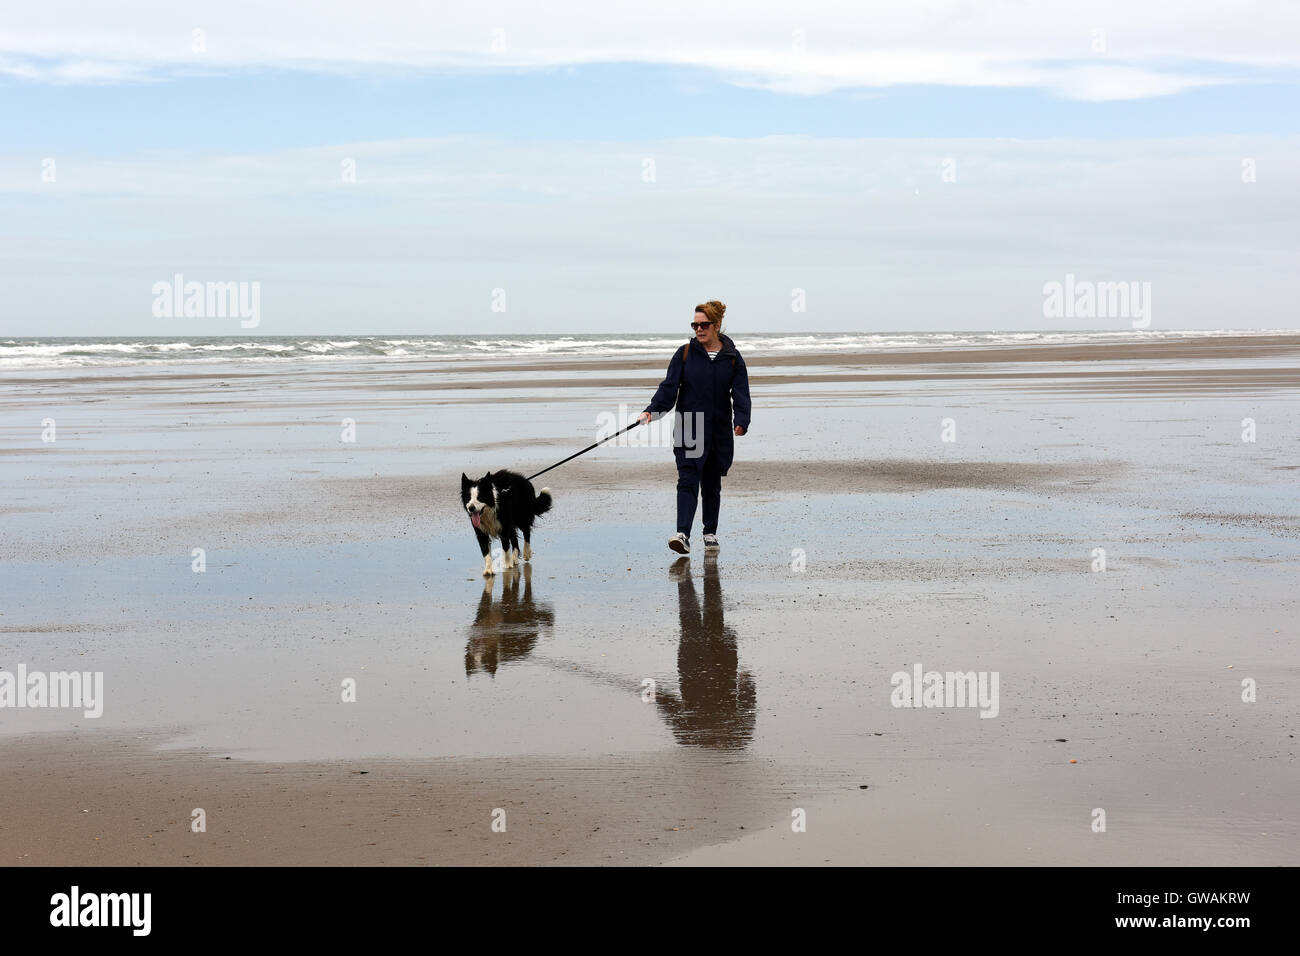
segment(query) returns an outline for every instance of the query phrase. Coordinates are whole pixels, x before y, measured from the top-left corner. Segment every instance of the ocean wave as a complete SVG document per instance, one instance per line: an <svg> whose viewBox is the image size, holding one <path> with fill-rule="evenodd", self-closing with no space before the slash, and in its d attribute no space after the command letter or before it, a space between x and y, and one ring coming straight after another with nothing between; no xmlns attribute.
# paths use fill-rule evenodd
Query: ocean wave
<svg viewBox="0 0 1300 956"><path fill-rule="evenodd" d="M538 335L506 336L311 336L240 338L185 338L167 339L111 338L52 339L12 338L0 341L0 369L20 369L145 365L183 365L206 362L243 363L310 361L447 361L521 357L632 357L669 352L688 338L686 334L643 334L619 338L600 335ZM1086 331L771 333L732 336L741 351L752 355L808 352L912 350L1164 340L1232 335L1294 335L1294 330L1118 330Z"/></svg>

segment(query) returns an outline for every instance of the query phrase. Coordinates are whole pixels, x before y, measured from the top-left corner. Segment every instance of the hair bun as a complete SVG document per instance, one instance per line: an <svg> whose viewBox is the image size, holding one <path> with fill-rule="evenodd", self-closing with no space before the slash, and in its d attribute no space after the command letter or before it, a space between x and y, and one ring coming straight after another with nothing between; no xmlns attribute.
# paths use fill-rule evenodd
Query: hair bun
<svg viewBox="0 0 1300 956"><path fill-rule="evenodd" d="M703 313L720 328L726 309L726 305L718 300L712 300L696 306L695 311Z"/></svg>

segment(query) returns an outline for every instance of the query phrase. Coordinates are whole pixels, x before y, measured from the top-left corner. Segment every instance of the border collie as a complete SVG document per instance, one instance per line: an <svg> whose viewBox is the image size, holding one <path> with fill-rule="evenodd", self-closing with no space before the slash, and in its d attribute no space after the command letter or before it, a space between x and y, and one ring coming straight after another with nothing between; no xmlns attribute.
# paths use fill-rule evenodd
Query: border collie
<svg viewBox="0 0 1300 956"><path fill-rule="evenodd" d="M522 532L524 542L522 561L531 561L532 554L530 540L534 519L551 509L552 500L549 487L535 493L532 484L519 473L504 470L488 473L476 482L462 474L461 496L463 505L469 516L485 562L483 575L494 574L490 552L490 538L500 539L504 551L503 570L515 570L521 559L517 535Z"/></svg>

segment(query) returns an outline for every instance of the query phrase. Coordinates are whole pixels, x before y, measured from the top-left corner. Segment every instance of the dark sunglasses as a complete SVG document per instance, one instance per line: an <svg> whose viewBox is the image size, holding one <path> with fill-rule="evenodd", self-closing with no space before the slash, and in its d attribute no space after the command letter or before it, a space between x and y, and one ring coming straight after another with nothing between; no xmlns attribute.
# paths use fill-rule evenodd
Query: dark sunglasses
<svg viewBox="0 0 1300 956"><path fill-rule="evenodd" d="M702 328L708 328L713 324L709 321L705 321L703 322L693 322L689 324L693 330L698 330Z"/></svg>

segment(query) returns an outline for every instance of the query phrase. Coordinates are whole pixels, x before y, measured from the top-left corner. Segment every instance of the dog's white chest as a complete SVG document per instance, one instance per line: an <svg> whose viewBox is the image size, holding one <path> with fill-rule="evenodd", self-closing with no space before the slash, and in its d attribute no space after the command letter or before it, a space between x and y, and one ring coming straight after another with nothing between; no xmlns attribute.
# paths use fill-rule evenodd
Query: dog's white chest
<svg viewBox="0 0 1300 956"><path fill-rule="evenodd" d="M496 509L491 507L485 507L480 514L480 523L482 531L490 537L500 537L500 526L497 517Z"/></svg>

